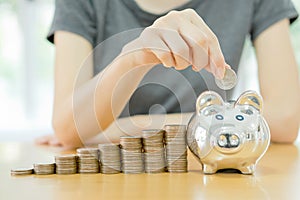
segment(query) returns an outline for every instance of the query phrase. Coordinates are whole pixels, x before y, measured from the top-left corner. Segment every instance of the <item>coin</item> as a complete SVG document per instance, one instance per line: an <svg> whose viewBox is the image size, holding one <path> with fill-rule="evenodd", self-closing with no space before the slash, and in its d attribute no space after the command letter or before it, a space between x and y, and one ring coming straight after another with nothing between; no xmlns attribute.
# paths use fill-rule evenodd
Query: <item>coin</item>
<svg viewBox="0 0 300 200"><path fill-rule="evenodd" d="M111 174L120 173L121 169L121 160L120 149L119 145L115 144L99 144L98 146L100 153L99 151L100 169L101 173L106 174Z"/></svg>
<svg viewBox="0 0 300 200"><path fill-rule="evenodd" d="M232 69L226 68L225 73L223 79L219 79L215 78L215 82L218 87L224 90L229 90L236 86L237 80L237 76L236 74Z"/></svg>
<svg viewBox="0 0 300 200"><path fill-rule="evenodd" d="M166 156L166 160L167 168L168 172L175 173L187 172L187 155L186 134L186 126L184 125L166 125L165 128L165 142Z"/></svg>
<svg viewBox="0 0 300 200"><path fill-rule="evenodd" d="M97 148L80 148L76 150L78 157L78 172L81 173L99 173L99 149Z"/></svg>
<svg viewBox="0 0 300 200"><path fill-rule="evenodd" d="M11 174L12 176L27 175L31 175L33 172L33 168L18 168L14 169L11 169Z"/></svg>
<svg viewBox="0 0 300 200"><path fill-rule="evenodd" d="M64 155L61 155L55 156L56 168L56 173L59 174L73 174L77 173L77 155L73 154L68 154Z"/></svg>
<svg viewBox="0 0 300 200"><path fill-rule="evenodd" d="M145 172L148 173L160 173L165 171L165 157L164 142L163 142L165 130L156 129L152 129L150 130L144 130L142 131L143 139L144 159L145 163Z"/></svg>
<svg viewBox="0 0 300 200"><path fill-rule="evenodd" d="M116 144L99 144L97 148L80 148L76 150L77 154L68 154L55 156L55 163L36 163L33 168L27 168L11 169L11 176L20 175L26 175L34 173L39 175L52 174L56 172L56 174L74 174L78 172L81 173L99 173L99 171L105 174L124 173L131 173L135 174L144 172L149 173L159 173L164 172L167 166L167 171L172 173L187 172L187 160L186 129L186 125L166 125L163 130L158 129L142 130L142 137L132 136L120 136L120 145Z"/></svg>
<svg viewBox="0 0 300 200"><path fill-rule="evenodd" d="M47 175L54 174L55 172L55 163L38 163L34 164L34 173L38 175Z"/></svg>
<svg viewBox="0 0 300 200"><path fill-rule="evenodd" d="M99 149L97 148L79 148L77 149L76 150L77 154L88 155L95 155L97 158Z"/></svg>
<svg viewBox="0 0 300 200"><path fill-rule="evenodd" d="M128 173L133 174L142 173L144 170L143 156L142 149L142 139L141 137L131 136L120 136L121 153L122 169L123 173Z"/></svg>

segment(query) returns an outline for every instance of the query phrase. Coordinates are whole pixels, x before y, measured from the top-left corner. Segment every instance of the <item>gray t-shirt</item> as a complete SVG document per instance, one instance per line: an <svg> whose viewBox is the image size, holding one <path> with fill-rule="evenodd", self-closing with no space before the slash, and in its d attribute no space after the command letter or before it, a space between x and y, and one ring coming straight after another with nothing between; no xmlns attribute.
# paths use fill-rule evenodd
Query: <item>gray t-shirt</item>
<svg viewBox="0 0 300 200"><path fill-rule="evenodd" d="M56 0L56 7L54 19L47 39L52 42L55 31L60 30L68 31L82 36L90 42L95 49L94 54L94 75L103 70L119 53L123 45L138 36L141 31L136 28L143 28L149 26L158 18L164 15L157 15L149 13L143 10L136 4L134 0ZM173 10L182 10L188 8L193 8L204 20L217 36L219 40L226 62L237 72L246 36L250 36L252 40L256 39L258 35L273 24L287 17L292 22L299 16L290 0L208 0L191 0L191 1ZM216 87L213 76L204 70L199 73L194 72L190 67L182 71L178 71L158 65L151 70L144 78L130 99L121 116L152 113L192 112L195 108L195 102L198 95L206 89L217 91L224 98L228 99L232 91L225 92Z"/></svg>

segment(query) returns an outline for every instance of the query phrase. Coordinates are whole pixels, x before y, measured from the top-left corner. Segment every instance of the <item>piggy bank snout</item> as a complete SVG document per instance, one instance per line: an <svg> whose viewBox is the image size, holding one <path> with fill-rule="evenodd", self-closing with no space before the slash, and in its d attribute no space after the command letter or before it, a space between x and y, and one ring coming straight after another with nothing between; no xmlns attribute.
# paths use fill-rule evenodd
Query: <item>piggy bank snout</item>
<svg viewBox="0 0 300 200"><path fill-rule="evenodd" d="M223 133L219 135L217 139L217 143L220 148L235 148L239 146L240 144L240 139L238 135L229 133Z"/></svg>
<svg viewBox="0 0 300 200"><path fill-rule="evenodd" d="M233 153L238 151L242 148L243 144L243 136L242 132L233 129L229 130L228 129L224 129L222 130L218 130L213 134L214 136L212 138L214 146L217 150L223 153Z"/></svg>

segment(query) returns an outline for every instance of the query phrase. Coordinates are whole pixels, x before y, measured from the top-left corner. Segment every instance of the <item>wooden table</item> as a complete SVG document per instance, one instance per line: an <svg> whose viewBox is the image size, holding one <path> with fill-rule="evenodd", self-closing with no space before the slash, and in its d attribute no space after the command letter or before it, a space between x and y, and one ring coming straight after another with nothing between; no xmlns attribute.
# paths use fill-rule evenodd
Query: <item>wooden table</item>
<svg viewBox="0 0 300 200"><path fill-rule="evenodd" d="M54 175L41 176L35 175L17 177L10 176L10 169L16 167L26 167L31 165L36 162L44 162L53 160L53 156L60 153L62 149L23 143L2 143L0 146L0 200L21 199L62 199L67 200L84 199L88 200L93 199L201 199L273 199L300 199L300 161L299 154L300 144L292 145L272 144L266 154L259 163L255 175L244 175L232 173L220 173L213 175L204 175L201 171L201 167L197 161L189 154L189 172L180 174L162 173L164 174L139 174L135 175L123 174L110 175L98 174Z"/></svg>

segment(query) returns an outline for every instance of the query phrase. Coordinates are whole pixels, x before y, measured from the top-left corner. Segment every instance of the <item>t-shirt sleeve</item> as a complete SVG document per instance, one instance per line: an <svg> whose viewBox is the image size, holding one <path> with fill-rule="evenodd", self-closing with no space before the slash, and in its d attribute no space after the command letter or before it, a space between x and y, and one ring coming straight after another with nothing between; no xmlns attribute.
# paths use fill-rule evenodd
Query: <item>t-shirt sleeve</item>
<svg viewBox="0 0 300 200"><path fill-rule="evenodd" d="M55 5L55 12L51 27L47 36L48 41L54 43L54 37L55 31L59 31L58 30L71 32L79 35L83 37L89 41L94 46L97 31L96 22L95 12L92 5L92 2L88 0L56 0Z"/></svg>
<svg viewBox="0 0 300 200"><path fill-rule="evenodd" d="M291 0L257 0L254 7L253 19L251 31L251 37L252 41L254 41L260 33L261 33L269 27L279 21L286 18L290 20L290 23L294 22L298 17L298 13L295 8Z"/></svg>

